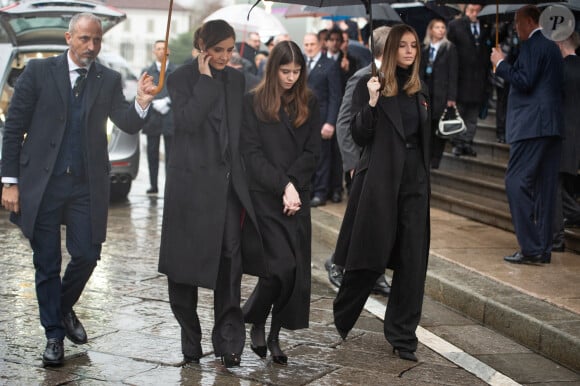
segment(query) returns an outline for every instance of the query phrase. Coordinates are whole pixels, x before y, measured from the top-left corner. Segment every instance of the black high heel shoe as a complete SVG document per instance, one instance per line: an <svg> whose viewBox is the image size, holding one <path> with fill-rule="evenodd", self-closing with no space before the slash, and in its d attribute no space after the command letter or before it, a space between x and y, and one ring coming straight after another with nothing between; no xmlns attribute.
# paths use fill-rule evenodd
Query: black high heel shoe
<svg viewBox="0 0 580 386"><path fill-rule="evenodd" d="M414 352L404 350L396 349L398 348L393 348L393 353L399 356L400 359L416 362L418 362L418 359L414 353Z"/></svg>
<svg viewBox="0 0 580 386"><path fill-rule="evenodd" d="M265 335L264 325L259 325L253 324L250 331L250 337L251 341L250 346L253 352L261 358L265 358L267 355L267 345L259 345L254 341L258 340L256 335L260 334L263 342Z"/></svg>
<svg viewBox="0 0 580 386"><path fill-rule="evenodd" d="M267 346L271 353L273 362L279 364L283 365L287 365L288 358L281 349L279 345L279 341L277 337L275 338L269 338L267 344Z"/></svg>

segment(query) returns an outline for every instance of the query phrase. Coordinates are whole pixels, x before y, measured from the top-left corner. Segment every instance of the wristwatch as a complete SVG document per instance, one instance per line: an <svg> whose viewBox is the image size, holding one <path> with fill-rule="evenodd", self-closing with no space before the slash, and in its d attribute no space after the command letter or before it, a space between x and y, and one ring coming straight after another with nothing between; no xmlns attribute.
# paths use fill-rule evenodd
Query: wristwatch
<svg viewBox="0 0 580 386"><path fill-rule="evenodd" d="M9 188L18 184L13 183L3 183L3 188Z"/></svg>

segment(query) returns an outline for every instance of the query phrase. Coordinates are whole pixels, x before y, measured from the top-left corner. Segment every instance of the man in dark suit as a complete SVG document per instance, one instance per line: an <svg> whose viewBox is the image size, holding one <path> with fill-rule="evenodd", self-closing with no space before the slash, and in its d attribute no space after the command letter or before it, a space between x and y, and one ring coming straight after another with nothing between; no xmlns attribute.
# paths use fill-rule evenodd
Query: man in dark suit
<svg viewBox="0 0 580 386"><path fill-rule="evenodd" d="M489 26L477 18L482 6L478 4L467 4L464 17L449 22L447 38L456 46L458 58L458 80L457 107L466 125L467 131L454 140L453 154L457 156L477 156L472 146L476 131L477 121L480 111L487 101L489 83L487 79L490 67L489 58L491 43Z"/></svg>
<svg viewBox="0 0 580 386"><path fill-rule="evenodd" d="M332 161L334 157L340 157L338 147L332 147L335 131L335 126L342 95L341 88L341 78L338 64L333 60L322 54L322 45L317 35L310 32L304 36L303 46L306 59L308 75L308 87L313 91L319 102L322 126L321 131L322 142L320 156L313 182L313 196L311 200L311 207L325 205L331 186Z"/></svg>
<svg viewBox="0 0 580 386"><path fill-rule="evenodd" d="M19 225L23 233L30 241L36 273L36 289L41 322L45 330L47 345L42 358L44 365L62 365L64 358L63 340L65 335L75 344L87 343L87 334L72 310L100 257L101 245L105 240L109 195L109 165L107 147L106 125L108 117L120 128L130 133L138 133L143 123L155 88L150 77L143 75L139 80L137 96L134 104L128 104L123 94L120 74L94 62L101 48L102 28L100 19L92 14L82 13L72 17L65 38L69 48L63 55L39 60L31 60L17 82L5 125L2 153L2 178L3 186L2 205L11 212L11 220ZM61 281L61 224L66 225L67 246L71 259Z"/></svg>
<svg viewBox="0 0 580 386"><path fill-rule="evenodd" d="M496 74L510 83L510 89L506 122L506 140L511 146L505 181L512 219L520 250L512 255L504 257L505 261L512 263L549 263L551 258L552 240L552 224L557 187L563 125L561 110L561 101L563 66L563 60L556 44L544 37L539 26L540 10L535 6L524 6L517 11L515 17L515 27L521 43L520 53L515 63L511 65L507 62L501 49L493 48L490 61L496 66Z"/></svg>
<svg viewBox="0 0 580 386"><path fill-rule="evenodd" d="M147 158L149 170L150 184L147 194L158 194L158 186L159 152L161 135L163 134L165 163L167 168L174 131L173 116L171 112L171 101L165 85L155 97L152 103L152 108L149 112L149 116L147 121L143 127L142 131L147 137ZM164 57L166 44L164 40L157 40L153 46L153 53L155 60L151 65L143 70L142 73L146 73L153 77L153 81L157 84L159 83L160 71ZM166 67L165 78L175 70L176 66L167 60ZM167 49L167 56L171 52Z"/></svg>
<svg viewBox="0 0 580 386"><path fill-rule="evenodd" d="M570 37L557 43L564 59L563 92L564 139L562 143L559 192L557 196L555 219L554 225L555 229L553 250L564 251L564 227L576 226L580 225L580 205L575 198L575 183L580 165L580 127L578 109L580 105L580 58L575 54L575 50L580 46L580 37L576 31Z"/></svg>

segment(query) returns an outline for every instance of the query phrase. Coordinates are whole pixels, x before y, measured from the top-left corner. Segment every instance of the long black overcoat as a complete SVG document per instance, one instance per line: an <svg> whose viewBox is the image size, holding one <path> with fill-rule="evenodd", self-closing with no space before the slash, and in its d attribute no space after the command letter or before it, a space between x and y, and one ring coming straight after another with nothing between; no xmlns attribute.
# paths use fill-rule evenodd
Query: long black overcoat
<svg viewBox="0 0 580 386"><path fill-rule="evenodd" d="M403 171L406 151L404 131L397 97L385 97L381 95L375 109L375 115L368 104L369 96L367 85L370 76L365 76L359 81L353 95L353 116L351 122L351 130L354 141L364 147L361 157L356 167L352 193L349 199L335 250L335 263L344 266L346 270L370 270L383 273L386 267L396 268L391 260L396 244L398 208L397 203L398 193ZM430 111L427 86L423 84L417 99L420 121L419 136L424 166L428 175L430 155ZM430 219L417 219L416 226L425 228L425 239L416 241L424 244L425 259L429 252ZM362 188L355 188L355 184L360 184Z"/></svg>
<svg viewBox="0 0 580 386"><path fill-rule="evenodd" d="M244 103L244 122L241 138L241 147L247 171L251 197L256 211L266 254L272 275L280 277L285 275L275 275L276 271L288 266L286 259L294 259L295 273L294 283L281 283L293 291L280 311L278 316L286 329L308 328L310 296L311 269L311 221L309 204L311 179L315 171L320 151L320 115L317 100L313 95L309 102L309 119L299 127L293 126L284 111L280 112L281 122L263 122L258 119L253 108L254 94L247 94ZM299 193L302 204L301 208L294 216L288 216L283 213L282 197L286 186L291 181Z"/></svg>
<svg viewBox="0 0 580 386"><path fill-rule="evenodd" d="M563 101L564 133L565 138L562 142L562 157L561 161L560 172L576 175L580 166L580 114L578 109L580 105L580 57L575 55L568 55L564 60L564 70Z"/></svg>
<svg viewBox="0 0 580 386"><path fill-rule="evenodd" d="M181 66L168 77L167 85L172 102L175 130L172 154L169 161L166 181L163 220L160 250L159 270L175 282L208 288L215 288L221 253L227 198L230 181L245 210L243 223L244 242L242 242L242 259L244 273L260 276L267 276L268 269L264 259L256 218L250 198L239 149L239 139L242 116L242 104L244 89L244 79L241 73L229 67L225 67L225 84L211 77L199 73L197 59L191 63ZM229 150L231 158L231 168L223 161L220 133L208 123L208 116L217 105L224 92L226 114L222 118L227 120Z"/></svg>

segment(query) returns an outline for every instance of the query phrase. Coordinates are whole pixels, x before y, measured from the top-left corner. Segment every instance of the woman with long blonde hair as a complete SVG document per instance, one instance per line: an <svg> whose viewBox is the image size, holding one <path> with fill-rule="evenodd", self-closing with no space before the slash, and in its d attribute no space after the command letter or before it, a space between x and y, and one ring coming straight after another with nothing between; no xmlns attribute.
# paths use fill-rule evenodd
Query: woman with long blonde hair
<svg viewBox="0 0 580 386"><path fill-rule="evenodd" d="M377 76L367 76L359 81L353 95L351 130L354 141L364 149L356 168L350 196L335 251L335 263L345 267L345 274L334 304L335 326L344 340L357 320L377 279L387 267L394 270L391 292L384 320L384 335L399 357L406 360L416 361L417 338L415 333L421 314L430 238L429 191L430 110L427 89L419 77L420 50L418 37L413 28L407 25L396 25L391 30L386 41L381 68L384 81Z"/></svg>

